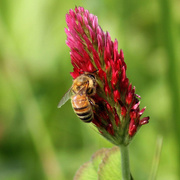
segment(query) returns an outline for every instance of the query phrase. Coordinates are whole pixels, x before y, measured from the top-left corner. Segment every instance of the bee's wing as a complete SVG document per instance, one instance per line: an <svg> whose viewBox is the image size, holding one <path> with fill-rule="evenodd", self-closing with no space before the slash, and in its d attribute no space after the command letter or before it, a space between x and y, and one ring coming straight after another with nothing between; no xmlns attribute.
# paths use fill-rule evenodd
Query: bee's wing
<svg viewBox="0 0 180 180"><path fill-rule="evenodd" d="M71 87L65 94L60 101L57 107L59 108L65 104L70 98L72 95Z"/></svg>
<svg viewBox="0 0 180 180"><path fill-rule="evenodd" d="M81 88L78 92L79 95L83 95L87 93L86 90L87 92L87 86L85 86Z"/></svg>

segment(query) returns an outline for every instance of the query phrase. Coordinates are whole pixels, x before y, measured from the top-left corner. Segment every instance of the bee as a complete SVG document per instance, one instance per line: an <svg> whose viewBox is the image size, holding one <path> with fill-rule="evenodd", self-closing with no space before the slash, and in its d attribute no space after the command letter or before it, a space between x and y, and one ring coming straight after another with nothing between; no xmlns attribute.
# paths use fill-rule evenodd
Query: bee
<svg viewBox="0 0 180 180"><path fill-rule="evenodd" d="M90 73L84 73L76 78L73 82L73 83L71 87L62 98L59 103L58 105L58 109L59 108L63 105L71 98L71 103L74 111L79 118L84 122L88 123L92 121L94 117L93 111L92 109L92 105L95 105L95 103L93 99L90 97L96 94L96 80L94 75Z"/></svg>

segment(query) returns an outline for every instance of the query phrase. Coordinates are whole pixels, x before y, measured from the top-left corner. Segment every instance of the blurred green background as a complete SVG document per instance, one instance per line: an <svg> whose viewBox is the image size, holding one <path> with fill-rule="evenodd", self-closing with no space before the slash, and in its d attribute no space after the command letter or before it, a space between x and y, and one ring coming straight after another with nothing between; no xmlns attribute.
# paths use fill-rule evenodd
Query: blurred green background
<svg viewBox="0 0 180 180"><path fill-rule="evenodd" d="M179 112L180 74L179 70L180 64L180 0L174 0L149 0L145 1L141 0L136 1L130 0L104 0L78 1L68 0L64 1L56 0L0 0L0 7L0 180L57 180L71 180L77 170L84 162L88 161L94 152L103 147L113 147L110 143L101 137L88 125L80 121L73 112L70 101L64 105L61 109L57 109L57 105L60 99L72 84L72 79L69 73L73 70L70 62L69 49L65 43L66 37L64 30L66 26L65 15L70 9L80 5L87 9L92 13L98 16L99 22L104 31L109 31L113 41L116 37L119 42L119 48L123 49L128 69L127 74L132 84L136 86L136 93L142 96L141 107L147 106L144 116L150 115L150 123L142 127L130 145L130 153L131 169L134 179L143 180L148 179L152 165L156 147L157 138L163 135L163 144L157 176L157 180L178 180L180 176L178 174L180 167L179 163L180 133L180 117Z"/></svg>

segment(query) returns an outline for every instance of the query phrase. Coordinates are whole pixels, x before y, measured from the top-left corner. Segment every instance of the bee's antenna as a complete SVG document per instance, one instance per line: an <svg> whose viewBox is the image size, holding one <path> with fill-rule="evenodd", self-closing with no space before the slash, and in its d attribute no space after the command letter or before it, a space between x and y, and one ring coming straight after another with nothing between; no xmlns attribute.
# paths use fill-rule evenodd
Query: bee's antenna
<svg viewBox="0 0 180 180"><path fill-rule="evenodd" d="M91 73L95 73L100 70L98 69L97 69Z"/></svg>
<svg viewBox="0 0 180 180"><path fill-rule="evenodd" d="M98 71L100 70L98 69L94 70L96 71L90 72L86 72L81 70L81 72L84 72L84 74L93 74L97 72ZM79 70L79 72L80 72L80 71Z"/></svg>

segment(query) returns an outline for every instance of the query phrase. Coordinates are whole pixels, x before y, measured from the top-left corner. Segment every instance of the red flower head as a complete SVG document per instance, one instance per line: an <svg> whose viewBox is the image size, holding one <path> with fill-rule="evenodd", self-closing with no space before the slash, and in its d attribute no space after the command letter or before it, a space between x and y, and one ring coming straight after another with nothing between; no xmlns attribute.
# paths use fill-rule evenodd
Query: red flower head
<svg viewBox="0 0 180 180"><path fill-rule="evenodd" d="M140 127L144 124L148 123L150 117L145 117L141 119L141 117L145 109L140 110L139 106L140 102L140 97L135 92L135 88L129 82L129 80L126 76L126 71L127 67L124 61L124 55L122 50L118 51L118 41L116 40L113 42L108 32L105 33L98 24L98 18L81 7L76 7L73 12L72 8L66 16L66 20L68 27L65 31L67 35L67 40L66 42L70 49L71 62L74 68L71 75L74 79L84 73L92 73L96 79L96 94L90 98L94 99L95 104L92 108L94 113L94 117L92 122L103 136L116 145L124 144L127 145Z"/></svg>

